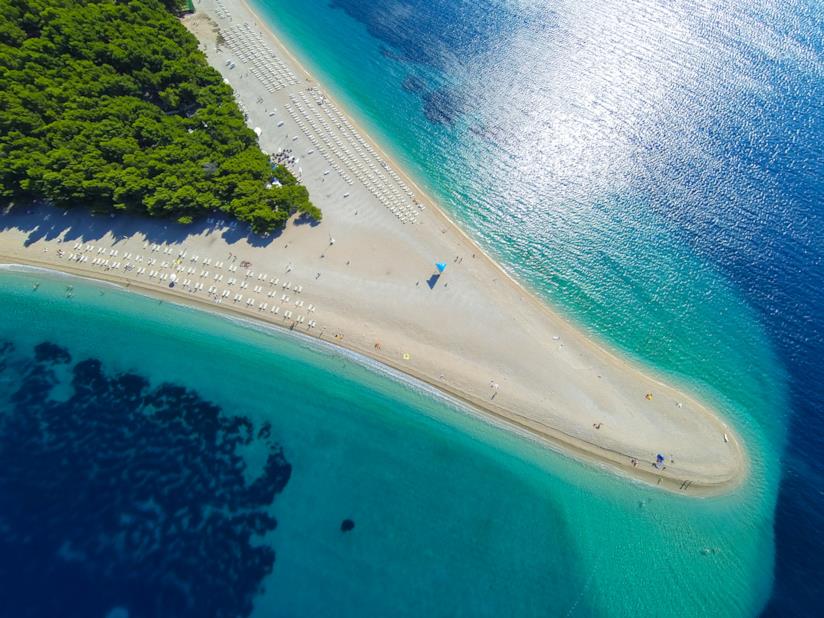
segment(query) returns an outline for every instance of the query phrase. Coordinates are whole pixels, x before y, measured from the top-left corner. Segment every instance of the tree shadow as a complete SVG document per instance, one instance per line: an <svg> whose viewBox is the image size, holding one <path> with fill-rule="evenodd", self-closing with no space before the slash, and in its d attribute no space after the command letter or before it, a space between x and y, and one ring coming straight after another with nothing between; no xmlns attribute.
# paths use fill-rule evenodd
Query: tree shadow
<svg viewBox="0 0 824 618"><path fill-rule="evenodd" d="M17 230L25 235L24 246L29 246L41 240L56 240L85 242L98 241L110 234L116 243L138 235L142 236L145 241L156 244L177 244L185 242L188 238L213 233L220 233L223 240L231 245L243 239L252 247L266 247L282 233L282 228L266 236L255 235L248 225L219 215L205 216L189 224L182 224L175 221L155 219L126 212L118 213L94 213L88 209L76 207L64 209L43 203L6 205L0 212L0 231Z"/></svg>
<svg viewBox="0 0 824 618"><path fill-rule="evenodd" d="M247 224L232 220L221 221L221 238L228 244L232 245L241 240L245 240L250 246L258 248L266 247L283 233L283 228L278 229L266 236L262 236L254 233Z"/></svg>
<svg viewBox="0 0 824 618"><path fill-rule="evenodd" d="M294 219L294 225L308 225L313 228L319 226L321 222L317 220L305 213L302 213Z"/></svg>

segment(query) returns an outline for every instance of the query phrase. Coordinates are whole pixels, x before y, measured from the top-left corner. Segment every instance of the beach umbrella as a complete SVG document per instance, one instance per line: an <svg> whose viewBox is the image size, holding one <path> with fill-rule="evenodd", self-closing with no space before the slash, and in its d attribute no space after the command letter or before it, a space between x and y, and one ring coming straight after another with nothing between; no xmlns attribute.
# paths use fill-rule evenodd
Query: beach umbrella
<svg viewBox="0 0 824 618"><path fill-rule="evenodd" d="M657 454L657 462L660 463L664 461L664 457L661 453Z"/></svg>
<svg viewBox="0 0 824 618"><path fill-rule="evenodd" d="M177 275L174 273L172 273L169 278L171 282L175 282L177 278Z"/></svg>
<svg viewBox="0 0 824 618"><path fill-rule="evenodd" d="M437 270L441 273L445 270L446 266L447 266L445 262L437 262L436 265Z"/></svg>

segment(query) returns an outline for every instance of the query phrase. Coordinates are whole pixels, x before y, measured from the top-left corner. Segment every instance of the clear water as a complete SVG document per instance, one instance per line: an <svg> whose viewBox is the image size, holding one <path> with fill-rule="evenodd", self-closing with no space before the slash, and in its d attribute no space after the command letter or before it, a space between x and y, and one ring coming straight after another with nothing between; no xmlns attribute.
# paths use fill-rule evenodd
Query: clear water
<svg viewBox="0 0 824 618"><path fill-rule="evenodd" d="M118 607L141 615L141 598L163 598L183 616L193 594L231 615L319 615L718 616L815 614L822 571L822 438L822 322L824 83L820 2L736 3L465 1L260 0L256 5L312 69L475 237L513 273L599 338L670 375L720 406L742 432L753 466L747 484L732 496L699 501L661 494L546 452L468 416L447 403L344 357L281 334L254 331L212 316L74 282L74 297L66 299L65 282L38 275L3 274L0 289L0 339L15 343L0 370L0 461L75 457L96 462L51 504L49 477L20 484L20 467L0 476L0 607L22 608L53 601L63 615L99 615ZM218 405L222 420L246 419L256 430L271 422L271 432L237 446L249 485L265 471L267 458L281 447L291 475L268 506L256 501L253 511L277 519L274 531L254 522L227 523L232 484L186 493L153 462L175 431L147 433L135 457L115 460L152 478L158 496L179 494L190 510L217 513L217 531L233 530L255 569L212 534L184 538L175 526L162 526L164 544L101 554L77 549L100 546L43 510L24 522L4 515L26 499L55 510L99 512L87 489L113 447L105 430L65 453L48 445L61 403L111 402L113 377L130 370L146 378L153 389L168 380L196 394L168 405L180 411ZM69 368L88 357L101 361L100 392L73 399ZM132 515L148 502L126 482L99 488L105 498ZM206 452L199 445L171 449L162 461L189 472ZM34 346L44 340L66 348L73 360L55 365L34 359ZM132 519L105 519L115 540ZM10 423L37 409L39 424ZM352 532L340 532L344 517L356 523ZM49 530L36 552L32 540ZM46 389L30 376L47 375Z"/></svg>

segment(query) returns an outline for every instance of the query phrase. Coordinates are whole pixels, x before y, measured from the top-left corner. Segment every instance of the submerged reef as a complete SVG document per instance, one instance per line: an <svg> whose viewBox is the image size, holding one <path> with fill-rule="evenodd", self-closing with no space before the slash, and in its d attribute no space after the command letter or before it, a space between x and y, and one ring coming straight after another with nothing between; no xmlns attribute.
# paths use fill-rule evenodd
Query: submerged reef
<svg viewBox="0 0 824 618"><path fill-rule="evenodd" d="M19 354L11 344L0 342L0 370L6 383L16 385L0 415L0 579L0 605L7 616L104 616L116 608L130 616L248 616L264 579L274 568L275 550L259 538L277 527L270 506L290 479L291 469L268 424L257 427L245 416L228 414L193 390L172 383L153 387L138 373L106 374L100 359L90 358L73 363L69 351L50 341L37 345L32 356ZM255 478L249 478L241 450L253 444L266 450L266 463Z"/></svg>

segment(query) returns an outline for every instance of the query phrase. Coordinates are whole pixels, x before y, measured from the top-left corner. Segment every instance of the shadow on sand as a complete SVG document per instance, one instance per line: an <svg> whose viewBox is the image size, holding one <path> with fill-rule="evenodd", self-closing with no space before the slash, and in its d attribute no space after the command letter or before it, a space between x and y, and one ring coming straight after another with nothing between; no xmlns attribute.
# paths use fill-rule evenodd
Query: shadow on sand
<svg viewBox="0 0 824 618"><path fill-rule="evenodd" d="M305 213L302 213L292 220L295 225L308 225L313 228L318 226L321 223Z"/></svg>
<svg viewBox="0 0 824 618"><path fill-rule="evenodd" d="M435 286L439 280L441 274L437 273L431 276L427 281L427 285L428 285L430 289L434 289Z"/></svg>
<svg viewBox="0 0 824 618"><path fill-rule="evenodd" d="M191 236L218 233L227 244L232 245L242 240L254 247L265 247L281 235L282 229L264 237L252 233L248 225L230 219L221 214L214 214L187 225L167 220L154 219L131 214L94 214L83 208L62 209L45 204L20 204L4 207L0 213L0 231L17 230L27 235L24 244L28 246L41 240L53 240L61 238L65 241L76 241L81 242L98 241L108 234L114 236L114 244L140 234L147 242L159 244L183 243Z"/></svg>

